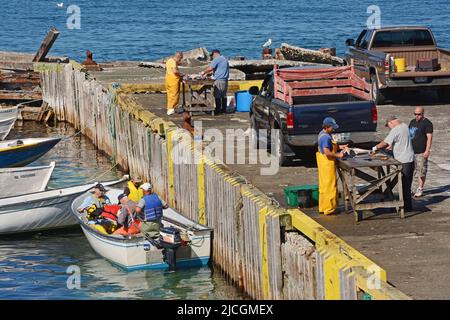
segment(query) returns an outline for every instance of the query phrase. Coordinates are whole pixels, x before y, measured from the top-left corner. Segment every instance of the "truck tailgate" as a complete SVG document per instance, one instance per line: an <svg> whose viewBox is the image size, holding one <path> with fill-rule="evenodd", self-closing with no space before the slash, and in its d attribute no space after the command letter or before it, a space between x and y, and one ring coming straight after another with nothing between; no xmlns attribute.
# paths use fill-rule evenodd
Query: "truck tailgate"
<svg viewBox="0 0 450 320"><path fill-rule="evenodd" d="M374 118L372 107L375 105L370 101L351 101L353 102L311 104L295 105L291 109L294 115L294 127L289 134L315 134L319 133L322 127L322 122L325 117L333 117L340 127L335 132L355 132L372 131L376 130L376 117Z"/></svg>

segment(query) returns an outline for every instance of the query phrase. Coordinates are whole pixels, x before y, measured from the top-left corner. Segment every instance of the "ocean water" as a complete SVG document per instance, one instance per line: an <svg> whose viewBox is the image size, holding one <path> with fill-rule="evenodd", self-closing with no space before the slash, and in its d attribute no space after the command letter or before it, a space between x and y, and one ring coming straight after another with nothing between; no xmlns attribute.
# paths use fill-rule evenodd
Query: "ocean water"
<svg viewBox="0 0 450 320"><path fill-rule="evenodd" d="M0 50L35 52L51 26L56 26L61 33L52 50L52 55L65 55L80 61L84 61L86 49L92 50L95 61L122 60L151 60L170 55L175 51L203 46L208 49L219 48L225 56L243 55L249 58L260 57L262 44L271 38L274 47L286 42L308 48L336 47L339 55L345 52L345 38L356 38L370 16L367 12L369 6L376 5L380 8L381 25L426 25L432 28L440 46L450 48L450 0L339 0L281 0L277 1L257 0L240 1L236 0L219 1L207 0L167 0L163 1L149 0L2 0L0 8ZM80 10L80 29L67 29L67 21L76 22L67 11L70 5L76 5ZM64 2L64 8L57 7L56 2Z"/></svg>
<svg viewBox="0 0 450 320"><path fill-rule="evenodd" d="M242 298L241 293L224 279L221 274L209 267L180 269L175 272L157 271L138 271L128 273L106 261L92 250L79 227L66 230L0 237L0 300L7 299L237 299ZM52 161L56 161L56 166L49 185L56 188L84 183L91 180L100 181L114 180L122 176L122 172L113 167L109 159L97 151L92 143L81 135L63 140L45 155L30 165L45 165ZM24 122L23 124L17 123L7 139L22 137L62 136L70 137L76 131L69 125L61 123L56 127L49 127L33 122ZM70 277L75 269L80 271L80 285L77 289Z"/></svg>

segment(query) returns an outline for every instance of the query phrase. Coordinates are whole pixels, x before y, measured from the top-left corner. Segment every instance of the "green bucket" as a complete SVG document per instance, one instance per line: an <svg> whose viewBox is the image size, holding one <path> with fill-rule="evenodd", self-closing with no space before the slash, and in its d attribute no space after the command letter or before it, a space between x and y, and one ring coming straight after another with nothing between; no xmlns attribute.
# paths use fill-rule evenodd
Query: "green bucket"
<svg viewBox="0 0 450 320"><path fill-rule="evenodd" d="M312 206L318 205L319 194L319 190L317 185L301 185L297 186L290 186L283 189L284 191L285 201L288 207L311 207L307 203L303 203L301 199L304 199L304 197L299 197L301 193L307 192L311 192L312 200Z"/></svg>

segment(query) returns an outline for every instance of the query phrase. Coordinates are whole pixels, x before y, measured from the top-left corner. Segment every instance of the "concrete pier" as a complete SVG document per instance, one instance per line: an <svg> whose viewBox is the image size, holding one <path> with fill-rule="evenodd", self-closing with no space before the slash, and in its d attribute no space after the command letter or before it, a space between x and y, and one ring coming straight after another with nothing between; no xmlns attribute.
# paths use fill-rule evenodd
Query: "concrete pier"
<svg viewBox="0 0 450 320"><path fill-rule="evenodd" d="M365 293L374 299L410 299L407 295L395 288L387 281L391 281L390 271L343 240L335 227L328 230L318 223L322 218L297 210L288 210L284 207L283 186L310 183L316 182L316 169L311 161L300 161L292 167L283 168L274 176L260 176L262 165L216 164L203 153L202 147L182 139L186 132L180 129L181 115L165 116L165 96L160 88L163 84L136 75L141 71L136 67L124 67L120 77L106 77L108 70L103 74L95 72L86 75L75 62L56 69L44 64L38 65L42 75L44 101L54 108L57 118L71 123L93 141L99 149L110 155L125 169L151 180L159 194L184 215L214 228L213 261L230 280L254 299L359 299ZM246 114L235 113L214 117L202 115L195 116L193 120L202 120L204 128L215 128L221 131L232 128L247 130L249 125ZM200 161L193 163L183 161L199 154ZM243 84L238 82L230 84L230 91L234 91ZM369 283L374 278L379 280L374 288ZM347 219L341 215L330 219ZM246 150L236 149L237 154ZM184 152L174 153L177 148ZM241 139L248 139L244 133ZM360 228L366 228L363 221Z"/></svg>

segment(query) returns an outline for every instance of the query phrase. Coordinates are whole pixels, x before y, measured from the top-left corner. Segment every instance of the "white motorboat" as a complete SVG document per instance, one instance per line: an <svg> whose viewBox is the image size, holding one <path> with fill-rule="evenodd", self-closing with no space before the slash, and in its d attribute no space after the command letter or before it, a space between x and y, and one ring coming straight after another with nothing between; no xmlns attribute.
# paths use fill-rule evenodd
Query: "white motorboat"
<svg viewBox="0 0 450 320"><path fill-rule="evenodd" d="M94 187L98 183L92 183L72 187L36 192L18 196L4 198L0 198L0 235L19 233L31 232L76 226L78 222L71 212L71 205L74 199ZM115 185L126 180L126 177L119 180L101 183L105 186Z"/></svg>
<svg viewBox="0 0 450 320"><path fill-rule="evenodd" d="M72 211L73 217L77 219L87 239L94 251L114 264L128 271L147 269L165 269L170 267L167 261L165 253L171 250L160 246L161 242L141 234L127 236L101 233L95 226L95 224L88 223L85 212L79 213L77 209L88 194L88 192L76 198L72 204ZM183 233L186 240L176 249L176 267L191 267L207 265L210 259L211 251L212 229L192 221L178 213L174 209L164 209L162 221L164 227L174 227L178 229ZM117 199L122 190L112 188L106 193L110 199Z"/></svg>

